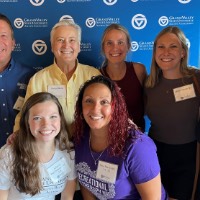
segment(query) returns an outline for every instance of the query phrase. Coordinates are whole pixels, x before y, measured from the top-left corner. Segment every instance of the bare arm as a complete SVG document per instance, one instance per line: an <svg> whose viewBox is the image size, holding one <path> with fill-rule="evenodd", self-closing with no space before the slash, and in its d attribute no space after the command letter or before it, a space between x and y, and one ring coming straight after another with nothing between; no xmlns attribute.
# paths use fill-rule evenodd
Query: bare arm
<svg viewBox="0 0 200 200"><path fill-rule="evenodd" d="M65 187L65 188L61 194L61 200L73 200L74 195L76 187L77 181L77 179L73 179L75 180L71 180L67 181L67 183Z"/></svg>
<svg viewBox="0 0 200 200"><path fill-rule="evenodd" d="M144 82L147 76L147 74L146 69L144 65L140 63L133 63L133 66L138 79L143 87L144 83Z"/></svg>
<svg viewBox="0 0 200 200"><path fill-rule="evenodd" d="M89 191L84 187L80 185L81 192L84 200L96 200L96 197Z"/></svg>
<svg viewBox="0 0 200 200"><path fill-rule="evenodd" d="M136 184L136 187L140 195L142 200L160 200L161 198L162 189L161 188L161 182L160 175L159 173L156 177L149 181L141 184Z"/></svg>
<svg viewBox="0 0 200 200"><path fill-rule="evenodd" d="M9 190L0 190L0 200L7 200L8 198L8 194Z"/></svg>

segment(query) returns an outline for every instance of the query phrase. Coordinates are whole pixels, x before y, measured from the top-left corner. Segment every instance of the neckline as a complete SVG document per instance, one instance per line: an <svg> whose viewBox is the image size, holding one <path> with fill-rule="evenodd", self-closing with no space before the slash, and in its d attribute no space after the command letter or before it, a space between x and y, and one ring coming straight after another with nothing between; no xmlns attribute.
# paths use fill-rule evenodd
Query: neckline
<svg viewBox="0 0 200 200"><path fill-rule="evenodd" d="M91 148L91 138L89 134L89 140L88 144L90 153L95 165L95 167L98 163L98 162L104 153L104 151L105 153L108 147L106 147L103 151L99 152L94 152ZM96 158L98 159L95 159L94 153L97 154L98 154L100 155Z"/></svg>
<svg viewBox="0 0 200 200"><path fill-rule="evenodd" d="M121 79L115 80L117 79L112 79L108 73L107 71L108 67L109 66L105 66L103 69L104 74L111 79L116 82L117 82L121 81L125 79L127 72L127 67L128 69L127 64L125 61L125 71L124 75Z"/></svg>

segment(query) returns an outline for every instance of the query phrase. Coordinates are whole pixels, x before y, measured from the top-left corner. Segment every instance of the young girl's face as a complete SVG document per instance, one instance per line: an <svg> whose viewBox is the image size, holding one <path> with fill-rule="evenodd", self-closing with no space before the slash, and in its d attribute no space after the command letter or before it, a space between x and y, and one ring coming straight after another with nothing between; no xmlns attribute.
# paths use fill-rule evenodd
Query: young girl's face
<svg viewBox="0 0 200 200"><path fill-rule="evenodd" d="M54 102L50 101L44 101L46 102L39 103L33 106L29 111L29 118L28 122L30 127L30 130L33 136L35 137L36 141L43 142L52 142L60 131L61 125L60 126L61 119L59 113L58 107L57 106Z"/></svg>

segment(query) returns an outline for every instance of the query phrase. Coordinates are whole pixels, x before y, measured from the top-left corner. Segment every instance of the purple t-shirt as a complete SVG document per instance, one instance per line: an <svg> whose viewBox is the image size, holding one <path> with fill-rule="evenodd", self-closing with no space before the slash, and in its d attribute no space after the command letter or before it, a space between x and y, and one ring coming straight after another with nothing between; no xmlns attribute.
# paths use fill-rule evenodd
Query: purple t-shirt
<svg viewBox="0 0 200 200"><path fill-rule="evenodd" d="M99 199L101 200L116 199L141 199L139 194L134 184L138 184L146 182L156 177L160 173L160 168L156 152L156 147L153 141L149 137L144 134L141 135L136 132L138 135L137 139L132 138L128 139L126 147L126 154L125 158L119 157L112 157L108 155L108 150L106 150L102 153L103 152L98 153L92 152L92 156L89 147L89 133L85 131L85 135L80 144L75 146L75 158L76 168L78 175L78 179L81 185L85 187ZM114 164L118 166L116 178L115 184L96 178L98 162L95 164L94 160L99 159L98 161L102 161ZM162 187L162 200L166 198L165 190ZM133 133L129 133L134 135L134 130Z"/></svg>

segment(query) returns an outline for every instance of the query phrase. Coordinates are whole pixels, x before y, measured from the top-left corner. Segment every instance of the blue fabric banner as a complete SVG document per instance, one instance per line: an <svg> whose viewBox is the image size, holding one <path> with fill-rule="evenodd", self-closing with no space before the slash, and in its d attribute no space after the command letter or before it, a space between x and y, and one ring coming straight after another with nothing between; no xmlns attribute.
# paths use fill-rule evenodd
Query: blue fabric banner
<svg viewBox="0 0 200 200"><path fill-rule="evenodd" d="M50 31L54 24L64 17L73 20L81 26L82 30L81 52L79 55L79 61L96 67L101 67L102 58L100 49L101 37L104 30L110 23L119 23L126 27L130 32L132 43L131 50L127 57L128 61L134 61L143 63L146 66L148 73L150 65L152 53L152 48L155 37L160 30L169 25L174 25L179 27L183 30L187 37L190 50L189 64L200 68L200 14L197 10L199 4L199 0L110 0L25 0L0 0L0 12L8 16L12 21L15 33L16 45L14 52L14 56L21 62L39 70L47 66L53 62L53 56L50 45Z"/></svg>

